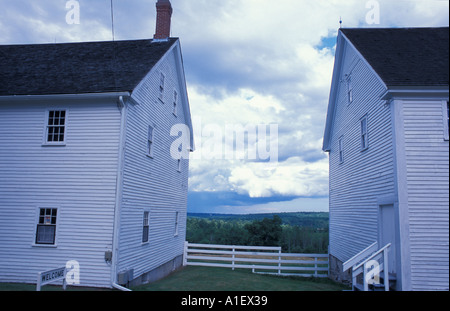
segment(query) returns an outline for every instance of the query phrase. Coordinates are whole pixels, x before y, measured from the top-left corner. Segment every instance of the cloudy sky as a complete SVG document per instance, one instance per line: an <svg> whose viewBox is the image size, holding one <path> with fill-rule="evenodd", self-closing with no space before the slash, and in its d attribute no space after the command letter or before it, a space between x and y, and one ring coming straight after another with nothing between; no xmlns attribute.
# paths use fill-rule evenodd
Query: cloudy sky
<svg viewBox="0 0 450 311"><path fill-rule="evenodd" d="M328 211L328 157L321 150L334 58L336 37L341 16L344 27L429 27L449 25L448 0L259 0L171 0L174 10L172 21L172 36L181 39L190 102L197 142L190 169L189 212L247 213L299 211ZM66 0L0 0L0 44L20 44L112 40L110 0L80 0L80 24L66 23ZM152 38L155 30L155 0L113 0L115 40ZM247 156L226 156L227 127L236 128L251 129L245 137ZM263 158L260 150L255 160L248 151L262 147L271 156ZM223 146L217 146L217 137L224 140ZM277 125L277 131L269 132L270 125ZM379 17L373 14L379 6Z"/></svg>

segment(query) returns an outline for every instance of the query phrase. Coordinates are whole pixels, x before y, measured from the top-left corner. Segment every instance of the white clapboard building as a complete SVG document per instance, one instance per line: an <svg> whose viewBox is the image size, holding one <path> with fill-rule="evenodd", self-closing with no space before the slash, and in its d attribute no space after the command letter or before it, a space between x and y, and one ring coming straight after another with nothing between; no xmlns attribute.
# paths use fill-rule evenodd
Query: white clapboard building
<svg viewBox="0 0 450 311"><path fill-rule="evenodd" d="M323 145L323 150L329 153L330 178L330 274L334 279L351 281L352 268L347 263L365 249L368 255L391 243L388 249L388 268L394 290L449 290L449 128L449 28L441 28L367 29L340 29L337 40L336 56Z"/></svg>
<svg viewBox="0 0 450 311"><path fill-rule="evenodd" d="M163 277L182 264L187 208L188 168L188 156L193 147L191 119L179 38L169 38L172 9L169 1L157 1L158 21L154 39L125 41L0 46L0 282L36 283L38 273L63 266L69 261L79 263L79 281L82 286L106 287L151 281ZM179 158L180 152L171 152L171 146L184 135L184 144L176 148L185 156Z"/></svg>

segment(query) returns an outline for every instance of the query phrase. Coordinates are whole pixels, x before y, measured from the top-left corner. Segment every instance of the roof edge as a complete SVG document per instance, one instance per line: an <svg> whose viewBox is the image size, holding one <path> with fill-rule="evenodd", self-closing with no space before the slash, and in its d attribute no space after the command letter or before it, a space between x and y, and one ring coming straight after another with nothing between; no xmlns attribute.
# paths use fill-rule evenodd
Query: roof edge
<svg viewBox="0 0 450 311"><path fill-rule="evenodd" d="M10 101L31 100L41 100L56 99L60 100L81 99L106 98L113 98L123 96L131 96L130 92L105 92L103 93L91 93L69 94L56 94L34 95L12 95L0 96L0 102Z"/></svg>

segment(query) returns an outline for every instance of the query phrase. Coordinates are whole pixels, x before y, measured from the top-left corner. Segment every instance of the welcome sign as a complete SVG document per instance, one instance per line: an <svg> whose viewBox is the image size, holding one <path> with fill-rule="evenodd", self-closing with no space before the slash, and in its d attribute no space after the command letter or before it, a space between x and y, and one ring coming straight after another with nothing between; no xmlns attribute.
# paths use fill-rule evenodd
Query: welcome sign
<svg viewBox="0 0 450 311"><path fill-rule="evenodd" d="M38 273L37 286L36 290L40 292L41 286L43 286L49 284L62 279L63 281L63 288L65 291L66 287L66 267L62 267L60 268Z"/></svg>

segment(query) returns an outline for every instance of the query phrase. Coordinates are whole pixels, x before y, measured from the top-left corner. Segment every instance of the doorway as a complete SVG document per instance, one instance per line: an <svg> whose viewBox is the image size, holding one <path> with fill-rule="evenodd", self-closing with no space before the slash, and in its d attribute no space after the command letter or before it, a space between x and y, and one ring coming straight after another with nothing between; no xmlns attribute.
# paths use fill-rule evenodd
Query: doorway
<svg viewBox="0 0 450 311"><path fill-rule="evenodd" d="M388 253L388 272L396 276L396 248L397 250L396 234L397 230L396 225L395 209L393 204L389 204L387 205L380 205L379 212L379 247L381 248L390 243L392 244Z"/></svg>

